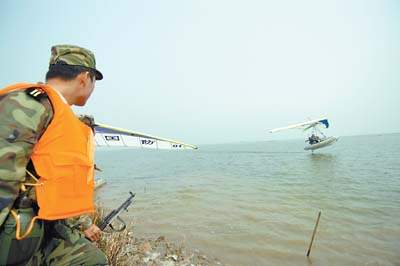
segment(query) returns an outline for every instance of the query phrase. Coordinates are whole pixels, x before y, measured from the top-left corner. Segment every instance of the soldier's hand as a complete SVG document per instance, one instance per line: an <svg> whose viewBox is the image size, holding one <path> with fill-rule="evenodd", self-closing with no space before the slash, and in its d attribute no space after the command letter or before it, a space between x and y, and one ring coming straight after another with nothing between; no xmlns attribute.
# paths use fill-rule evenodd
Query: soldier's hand
<svg viewBox="0 0 400 266"><path fill-rule="evenodd" d="M92 241L97 241L99 240L101 235L101 231L97 226L93 224L89 228L84 231L84 235L87 236L85 237Z"/></svg>

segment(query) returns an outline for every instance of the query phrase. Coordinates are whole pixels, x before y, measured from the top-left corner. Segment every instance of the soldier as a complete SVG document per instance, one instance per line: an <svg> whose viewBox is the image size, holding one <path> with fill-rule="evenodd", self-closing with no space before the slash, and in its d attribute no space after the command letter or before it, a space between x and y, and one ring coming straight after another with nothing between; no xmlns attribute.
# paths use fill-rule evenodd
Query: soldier
<svg viewBox="0 0 400 266"><path fill-rule="evenodd" d="M0 90L0 265L108 265L106 256L91 242L99 239L101 231L84 214L94 212L93 189L94 185L93 174L94 167L93 154L93 133L90 127L81 122L72 112L71 105L84 106L95 86L95 81L104 78L96 68L94 55L91 51L77 46L67 45L52 46L49 69L46 75L46 84L37 84L19 83Z"/></svg>

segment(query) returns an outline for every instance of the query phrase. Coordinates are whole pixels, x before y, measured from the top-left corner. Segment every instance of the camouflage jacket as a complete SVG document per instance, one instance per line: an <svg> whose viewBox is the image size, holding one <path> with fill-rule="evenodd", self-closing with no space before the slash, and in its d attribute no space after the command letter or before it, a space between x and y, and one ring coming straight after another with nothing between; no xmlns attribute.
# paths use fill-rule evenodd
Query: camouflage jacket
<svg viewBox="0 0 400 266"><path fill-rule="evenodd" d="M23 91L15 91L0 96L0 225L4 222L10 211L16 198L19 195L22 182L34 182L27 176L25 171L34 147L40 137L45 131L53 116L53 110L50 102L46 95L43 97L34 97ZM68 223L72 226L81 226L83 230L89 227L92 223L90 216L85 215L80 217L68 219ZM31 189L30 197L35 199L34 189Z"/></svg>

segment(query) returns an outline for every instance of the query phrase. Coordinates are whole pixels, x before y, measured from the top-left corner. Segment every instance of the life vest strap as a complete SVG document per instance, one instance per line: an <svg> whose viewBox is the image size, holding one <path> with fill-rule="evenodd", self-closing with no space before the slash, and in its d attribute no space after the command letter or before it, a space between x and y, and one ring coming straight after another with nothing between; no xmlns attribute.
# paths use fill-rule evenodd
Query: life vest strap
<svg viewBox="0 0 400 266"><path fill-rule="evenodd" d="M20 221L20 217L19 214L16 213L15 210L11 210L11 213L12 215L16 221L16 238L17 240L21 240L27 237L31 232L33 228L34 224L34 223L39 217L40 216L36 216L32 218L27 229L23 235L21 237L20 233L21 227Z"/></svg>

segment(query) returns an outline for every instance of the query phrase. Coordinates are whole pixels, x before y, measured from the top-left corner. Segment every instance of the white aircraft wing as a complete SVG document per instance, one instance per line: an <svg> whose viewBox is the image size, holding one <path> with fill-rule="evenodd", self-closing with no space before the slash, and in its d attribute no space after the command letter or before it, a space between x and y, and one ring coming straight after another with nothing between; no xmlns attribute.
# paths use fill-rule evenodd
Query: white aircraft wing
<svg viewBox="0 0 400 266"><path fill-rule="evenodd" d="M141 148L158 149L197 149L198 147L194 145L189 144L179 141L155 136L148 134L143 133L110 126L104 124L100 124L96 123L94 127L95 133L95 141L97 146L121 146Z"/></svg>
<svg viewBox="0 0 400 266"><path fill-rule="evenodd" d="M326 117L322 117L324 118L316 119L312 120L301 123L291 125L284 127L272 129L268 132L272 133L281 131L285 130L294 129L305 129L305 130L315 126L319 124L323 124L327 128L330 126Z"/></svg>

